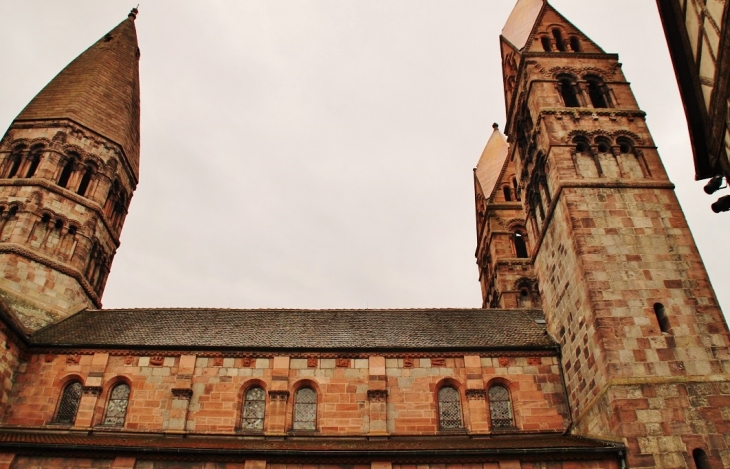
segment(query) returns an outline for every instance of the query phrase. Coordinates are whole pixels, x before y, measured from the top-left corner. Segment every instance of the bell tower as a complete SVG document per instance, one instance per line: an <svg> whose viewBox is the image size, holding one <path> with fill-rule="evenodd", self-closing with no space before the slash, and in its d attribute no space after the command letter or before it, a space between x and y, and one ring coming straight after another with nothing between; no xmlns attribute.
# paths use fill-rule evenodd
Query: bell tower
<svg viewBox="0 0 730 469"><path fill-rule="evenodd" d="M640 110L616 55L605 52L544 0L519 0L502 32L501 45L509 147L505 157L518 183L530 260L533 265L549 332L561 346L564 375L572 414L571 433L625 443L629 467L718 467L730 467L730 452L726 436L730 431L730 338L722 313L684 216L646 124L645 113Z"/></svg>
<svg viewBox="0 0 730 469"><path fill-rule="evenodd" d="M101 307L101 299L129 204L138 180L139 158L139 52L134 22L137 12L135 8L125 20L70 63L34 98L12 123L0 142L0 298L21 328L30 333L88 307Z"/></svg>

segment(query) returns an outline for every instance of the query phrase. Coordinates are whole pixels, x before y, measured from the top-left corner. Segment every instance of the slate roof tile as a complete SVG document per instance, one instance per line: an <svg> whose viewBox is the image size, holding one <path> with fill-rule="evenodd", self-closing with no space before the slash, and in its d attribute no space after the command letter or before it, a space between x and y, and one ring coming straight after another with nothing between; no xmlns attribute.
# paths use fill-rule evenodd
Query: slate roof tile
<svg viewBox="0 0 730 469"><path fill-rule="evenodd" d="M35 345L64 346L140 346L145 347L291 349L458 349L479 348L502 349L527 348L553 348L555 344L546 333L544 324L534 322L543 315L538 311L469 309L313 310L162 309L119 309L115 310L84 310L59 323L43 328L29 339Z"/></svg>

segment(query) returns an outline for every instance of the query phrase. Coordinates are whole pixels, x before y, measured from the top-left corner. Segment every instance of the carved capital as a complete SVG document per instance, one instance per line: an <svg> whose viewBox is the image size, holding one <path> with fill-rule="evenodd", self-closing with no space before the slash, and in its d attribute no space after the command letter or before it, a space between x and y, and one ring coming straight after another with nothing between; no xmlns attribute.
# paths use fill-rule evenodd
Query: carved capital
<svg viewBox="0 0 730 469"><path fill-rule="evenodd" d="M470 389L466 390L466 395L467 399L472 400L486 400L486 391L483 389Z"/></svg>
<svg viewBox="0 0 730 469"><path fill-rule="evenodd" d="M287 402L290 394L289 391L269 391L269 396L271 401L274 402Z"/></svg>
<svg viewBox="0 0 730 469"><path fill-rule="evenodd" d="M388 390L367 390L367 396L368 400L374 402L384 402L387 400Z"/></svg>
<svg viewBox="0 0 730 469"><path fill-rule="evenodd" d="M192 389L188 388L173 388L172 390L173 398L175 399L179 399L190 400L192 396L193 392Z"/></svg>

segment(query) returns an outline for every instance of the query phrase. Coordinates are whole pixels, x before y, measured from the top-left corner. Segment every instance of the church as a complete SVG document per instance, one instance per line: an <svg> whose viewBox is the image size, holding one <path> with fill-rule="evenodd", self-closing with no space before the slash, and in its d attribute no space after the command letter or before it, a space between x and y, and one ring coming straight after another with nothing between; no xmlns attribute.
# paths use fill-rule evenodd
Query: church
<svg viewBox="0 0 730 469"><path fill-rule="evenodd" d="M139 51L135 26L136 10L63 69L18 115L0 141L0 338L5 349L0 364L0 468L231 469L530 469L730 468L730 335L706 271L646 123L616 55L601 48L545 0L518 0L500 35L506 121L504 129L495 128L473 172L477 263L483 303L480 309L103 309L101 299L139 175L140 143Z"/></svg>

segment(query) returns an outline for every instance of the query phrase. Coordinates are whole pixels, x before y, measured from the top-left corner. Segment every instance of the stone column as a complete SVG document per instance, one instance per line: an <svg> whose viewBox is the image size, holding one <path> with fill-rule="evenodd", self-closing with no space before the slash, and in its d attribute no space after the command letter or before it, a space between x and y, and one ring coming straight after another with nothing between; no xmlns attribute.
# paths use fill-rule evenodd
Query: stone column
<svg viewBox="0 0 730 469"><path fill-rule="evenodd" d="M186 432L188 425L188 414L193 393L191 382L195 367L196 359L196 355L181 355L174 387L172 389L172 401L167 430L168 432L179 433Z"/></svg>
<svg viewBox="0 0 730 469"><path fill-rule="evenodd" d="M172 388L172 401L166 433L184 433L186 426L188 409L193 392L191 388L187 387L188 388Z"/></svg>
<svg viewBox="0 0 730 469"><path fill-rule="evenodd" d="M269 435L284 436L286 433L286 415L288 398L290 394L288 390L269 390L269 400L270 400L267 419L268 421L268 428L266 434Z"/></svg>
<svg viewBox="0 0 730 469"><path fill-rule="evenodd" d="M385 372L385 357L379 356L371 356L369 359L369 387L367 393L369 404L369 431L368 436L387 436L387 397L388 393Z"/></svg>
<svg viewBox="0 0 730 469"><path fill-rule="evenodd" d="M74 427L83 428L89 428L91 427L97 400L102 390L101 386L89 386L87 385L82 388L83 393L79 405L74 423Z"/></svg>
<svg viewBox="0 0 730 469"><path fill-rule="evenodd" d="M103 377L109 358L109 353L95 353L92 358L89 371L83 387L83 393L80 402L75 421L74 426L78 427L87 428L92 427L94 423L94 413L98 398L101 394Z"/></svg>
<svg viewBox="0 0 730 469"><path fill-rule="evenodd" d="M288 381L290 364L290 357L286 356L277 356L273 358L271 391L287 391L289 385Z"/></svg>
<svg viewBox="0 0 730 469"><path fill-rule="evenodd" d="M470 433L475 434L485 434L489 433L489 421L487 413L486 400L486 393L483 380L480 356L476 355L464 356L464 361L467 380L466 383L466 396L467 400L466 405L467 414L470 420Z"/></svg>

